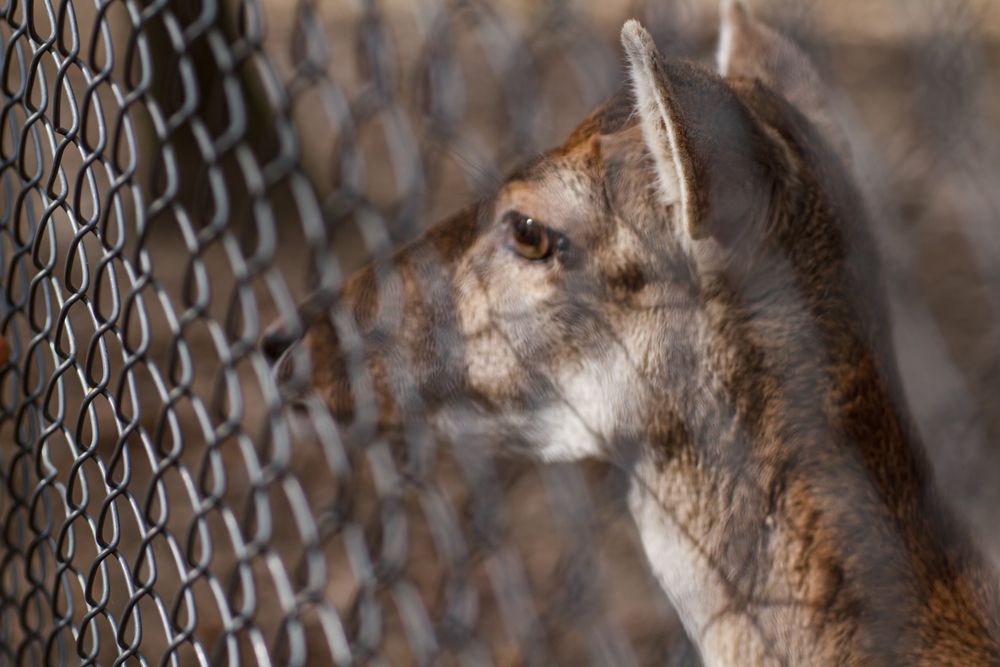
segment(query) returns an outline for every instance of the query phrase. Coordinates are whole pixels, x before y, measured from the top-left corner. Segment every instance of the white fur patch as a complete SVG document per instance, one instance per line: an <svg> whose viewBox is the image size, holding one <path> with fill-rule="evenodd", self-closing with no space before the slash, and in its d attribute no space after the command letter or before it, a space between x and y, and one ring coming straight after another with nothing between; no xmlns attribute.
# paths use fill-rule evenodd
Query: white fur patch
<svg viewBox="0 0 1000 667"><path fill-rule="evenodd" d="M721 76L726 77L729 73L729 67L731 60L733 51L735 28L733 17L733 0L722 0L720 14L720 27L719 40L716 53L717 70Z"/></svg>
<svg viewBox="0 0 1000 667"><path fill-rule="evenodd" d="M540 457L546 461L571 461L606 454L608 442L616 433L630 426L631 412L635 410L636 397L632 394L635 388L635 372L628 364L623 350L610 351L602 358L586 361L582 367L561 374L558 383L563 399L542 411L538 418L541 443Z"/></svg>
<svg viewBox="0 0 1000 667"><path fill-rule="evenodd" d="M706 518L690 505L698 498L697 480L685 475L662 475L654 471L653 466L647 462L639 464L628 503L639 531L641 542L654 574L675 607L689 636L699 649L703 664L707 667L773 664L775 656L769 653L759 629L748 615L733 607L726 582L706 554L707 545L697 544L692 535L700 532L696 527L679 523ZM686 499L684 507L667 507L654 489L665 480L673 478L677 487L666 493L669 497Z"/></svg>

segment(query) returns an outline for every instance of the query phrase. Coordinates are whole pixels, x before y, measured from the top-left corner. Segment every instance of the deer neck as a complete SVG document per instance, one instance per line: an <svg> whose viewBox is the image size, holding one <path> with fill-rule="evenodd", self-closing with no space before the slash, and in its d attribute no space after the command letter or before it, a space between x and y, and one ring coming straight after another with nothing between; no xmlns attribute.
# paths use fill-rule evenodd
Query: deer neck
<svg viewBox="0 0 1000 667"><path fill-rule="evenodd" d="M963 664L994 664L999 660L996 591L991 577L931 497L926 467L870 349L856 340L840 341L840 362L807 344L797 349L786 340L771 358L790 358L792 366L731 374L705 360L706 373L689 393L689 404L700 406L680 419L677 410L665 410L650 422L656 425L636 465L630 503L649 562L708 665L784 664L916 664L929 657L948 658L947 636L979 637ZM690 446L673 448L666 442L686 439ZM763 373L750 383L733 379ZM803 339L825 341L822 331Z"/></svg>

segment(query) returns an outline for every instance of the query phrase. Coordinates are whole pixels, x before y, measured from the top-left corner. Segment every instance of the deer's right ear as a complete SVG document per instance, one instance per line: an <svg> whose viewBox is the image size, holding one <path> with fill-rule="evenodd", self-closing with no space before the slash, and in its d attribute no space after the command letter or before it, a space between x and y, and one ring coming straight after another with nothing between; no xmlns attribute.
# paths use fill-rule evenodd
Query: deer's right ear
<svg viewBox="0 0 1000 667"><path fill-rule="evenodd" d="M655 161L661 193L665 203L679 206L685 234L695 240L713 238L727 245L758 219L770 188L766 160L761 160L760 147L766 144L755 121L735 94L716 74L688 63L663 60L650 35L638 22L631 20L623 26L622 41L628 63L644 140Z"/></svg>

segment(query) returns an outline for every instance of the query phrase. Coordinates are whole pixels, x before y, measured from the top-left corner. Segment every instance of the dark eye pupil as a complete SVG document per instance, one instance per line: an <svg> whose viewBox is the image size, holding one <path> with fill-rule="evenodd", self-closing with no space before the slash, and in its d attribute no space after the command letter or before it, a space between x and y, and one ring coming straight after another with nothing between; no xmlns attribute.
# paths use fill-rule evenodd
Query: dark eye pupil
<svg viewBox="0 0 1000 667"><path fill-rule="evenodd" d="M514 232L516 240L523 245L531 247L538 246L543 242L543 238L544 230L530 217L519 215L514 222Z"/></svg>
<svg viewBox="0 0 1000 667"><path fill-rule="evenodd" d="M524 258L531 260L539 260L548 258L551 253L553 238L553 234L547 227L528 216L515 211L510 211L505 214L504 219L509 226L509 239L512 249Z"/></svg>

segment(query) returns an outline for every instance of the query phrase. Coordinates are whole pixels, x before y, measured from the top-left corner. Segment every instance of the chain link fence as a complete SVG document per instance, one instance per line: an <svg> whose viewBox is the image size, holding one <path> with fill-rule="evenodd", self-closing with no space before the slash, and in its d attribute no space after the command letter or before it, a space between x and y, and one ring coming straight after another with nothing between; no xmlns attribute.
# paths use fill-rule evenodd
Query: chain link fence
<svg viewBox="0 0 1000 667"><path fill-rule="evenodd" d="M647 566L622 501L629 481L616 468L595 464L539 466L469 453L412 425L402 443L348 438L317 403L298 415L281 397L257 342L275 317L295 321L295 305L317 285L333 293L351 270L413 238L428 224L494 189L509 168L557 142L624 78L616 34L626 17L641 17L668 54L705 58L713 49L717 11L714 1L403 0L5 0L0 9L0 333L10 351L0 370L0 665L372 664L698 664L698 660ZM805 43L839 87L842 111L887 264L903 374L942 484L993 554L999 554L1000 401L996 325L1000 295L1000 93L1000 12L990 2L775 2L756 9Z"/></svg>

